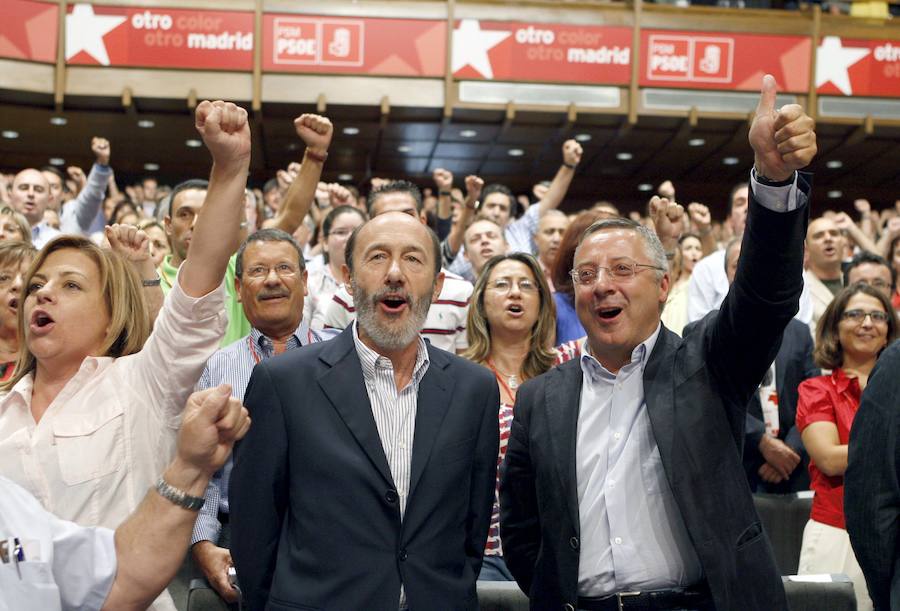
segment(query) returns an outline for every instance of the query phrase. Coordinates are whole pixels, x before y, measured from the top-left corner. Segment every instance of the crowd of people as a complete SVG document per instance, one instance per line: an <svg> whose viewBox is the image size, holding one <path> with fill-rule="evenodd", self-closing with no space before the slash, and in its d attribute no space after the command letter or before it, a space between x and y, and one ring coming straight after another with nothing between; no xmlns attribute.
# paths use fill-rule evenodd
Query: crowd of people
<svg viewBox="0 0 900 611"><path fill-rule="evenodd" d="M164 187L151 178L120 191L113 172L115 142L94 137L92 169L23 168L0 183L0 561L0 608L175 608L165 588L189 548L189 565L225 602L251 609L477 609L476 580L517 581L535 609L719 609L787 609L784 589L750 494L815 491L811 516L803 536L799 573L847 573L861 610L891 608L891 578L872 548L897 535L897 490L879 487L884 512L849 490L871 489L867 465L894 464L866 446L854 450L853 419L870 394L881 419L892 424L887 388L898 372L873 375L880 357L899 335L900 208L877 211L864 199L854 203L859 219L834 211L810 218L811 178L802 172L816 154L814 123L797 104L775 109L775 80L766 76L750 135L755 167L725 198L726 219L715 222L707 204L679 204L673 183L664 181L644 212L624 215L607 200L570 214L560 209L584 152L574 139L561 144L559 171L524 198L500 185L438 169L427 186L384 176L358 188L321 182L334 127L326 117L306 113L293 121L304 155L258 190L247 188L251 141L246 112L229 102L202 102L195 123L213 161L210 176ZM30 581L44 590L31 599ZM879 537L872 524L891 526Z"/></svg>

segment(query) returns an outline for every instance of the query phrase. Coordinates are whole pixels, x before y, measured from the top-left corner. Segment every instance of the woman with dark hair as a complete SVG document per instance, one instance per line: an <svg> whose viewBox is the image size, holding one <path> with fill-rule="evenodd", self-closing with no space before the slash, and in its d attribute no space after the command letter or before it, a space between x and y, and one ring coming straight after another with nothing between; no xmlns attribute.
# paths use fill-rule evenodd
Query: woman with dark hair
<svg viewBox="0 0 900 611"><path fill-rule="evenodd" d="M846 573L854 583L859 611L872 610L863 575L853 553L846 530L843 507L844 473L847 467L850 430L870 373L882 351L898 337L898 319L888 299L881 291L860 282L845 288L837 294L818 321L814 355L817 366L832 370L830 374L808 379L800 384L796 421L810 459L811 488L815 491L810 519L804 531L798 574Z"/></svg>
<svg viewBox="0 0 900 611"><path fill-rule="evenodd" d="M499 466L505 455L517 389L526 380L542 374L553 366L557 357L552 347L555 324L555 308L548 285L535 258L523 253L494 256L487 261L475 285L470 302L467 324L468 348L463 356L490 369L496 377L500 392L499 419L500 439ZM480 579L488 581L513 580L503 560L499 529L499 503L496 496Z"/></svg>
<svg viewBox="0 0 900 611"><path fill-rule="evenodd" d="M142 217L136 205L130 201L126 200L118 203L114 208L111 216L107 225L119 224L137 226Z"/></svg>
<svg viewBox="0 0 900 611"><path fill-rule="evenodd" d="M688 285L694 266L703 256L702 244L699 235L688 233L680 236L671 271L670 289L666 304L661 319L667 328L680 336L688 321L687 305L688 299Z"/></svg>
<svg viewBox="0 0 900 611"><path fill-rule="evenodd" d="M581 236L588 227L596 221L610 216L607 211L601 209L583 211L576 216L564 233L560 244L556 260L551 271L552 280L556 291L553 296L556 307L556 344L563 344L584 337L586 333L576 313L574 301L574 285L570 275L573 265L575 251Z"/></svg>
<svg viewBox="0 0 900 611"><path fill-rule="evenodd" d="M303 320L312 328L318 330L323 329L325 311L333 296L341 284L342 273L341 269L345 262L345 245L353 230L367 221L365 213L352 206L344 205L332 209L326 216L322 224L324 264L309 273L307 284L308 295L305 300Z"/></svg>

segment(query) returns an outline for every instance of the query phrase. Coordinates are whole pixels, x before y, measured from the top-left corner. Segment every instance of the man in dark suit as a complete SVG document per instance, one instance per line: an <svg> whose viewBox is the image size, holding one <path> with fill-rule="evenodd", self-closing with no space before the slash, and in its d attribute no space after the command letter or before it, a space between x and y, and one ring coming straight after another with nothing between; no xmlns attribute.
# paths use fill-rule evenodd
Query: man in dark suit
<svg viewBox="0 0 900 611"><path fill-rule="evenodd" d="M232 553L248 609L478 609L475 584L488 531L493 498L498 448L498 388L489 371L424 343L419 334L430 304L441 288L439 243L433 233L411 215L387 211L360 227L348 240L345 278L357 306L357 321L335 339L264 361L255 367L245 398L255 431L236 451L231 493Z"/></svg>
<svg viewBox="0 0 900 611"><path fill-rule="evenodd" d="M900 483L900 409L897 404L900 393L900 342L895 342L882 353L870 376L851 430L848 451L848 466L844 478L844 507L847 529L856 558L866 579L869 594L877 611L900 611Z"/></svg>
<svg viewBox="0 0 900 611"><path fill-rule="evenodd" d="M798 310L809 184L797 171L809 163L816 151L812 120L795 104L775 110L775 80L767 75L749 137L755 156L743 252L734 282L718 313L708 316L683 340L661 326L659 316L669 288L665 249L673 250L684 210L661 199L651 203L664 211L654 220L665 247L653 232L625 219L599 221L586 231L575 254L576 309L588 335L584 355L526 383L519 390L501 482L501 538L508 567L536 609L618 610L632 608L764 611L787 608L783 586L745 478L740 455L748 401L775 355L783 328Z"/></svg>
<svg viewBox="0 0 900 611"><path fill-rule="evenodd" d="M747 408L743 461L751 491L775 494L786 494L809 489L808 457L795 423L799 384L806 379L821 374L813 360L813 344L808 326L793 318L785 328L775 360L764 376L758 391L753 393ZM725 270L729 285L733 284L741 249L741 241L735 238L725 247ZM768 401L767 408L772 409L775 417L769 416L769 433L763 406L763 400ZM686 326L683 335L691 333L700 320Z"/></svg>

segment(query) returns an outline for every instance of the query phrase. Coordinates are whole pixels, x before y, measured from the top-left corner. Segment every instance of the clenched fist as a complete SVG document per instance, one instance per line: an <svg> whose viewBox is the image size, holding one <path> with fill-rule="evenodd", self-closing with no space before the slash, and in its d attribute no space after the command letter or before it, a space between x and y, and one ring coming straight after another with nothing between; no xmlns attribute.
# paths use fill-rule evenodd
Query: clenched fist
<svg viewBox="0 0 900 611"><path fill-rule="evenodd" d="M575 166L579 164L582 158L583 150L581 145L575 139L571 139L564 142L562 149L564 164Z"/></svg>
<svg viewBox="0 0 900 611"><path fill-rule="evenodd" d="M110 144L107 139L99 137L93 137L91 143L91 149L96 158L96 162L101 165L109 165L110 157L111 153Z"/></svg>
<svg viewBox="0 0 900 611"><path fill-rule="evenodd" d="M251 148L251 140L247 112L231 102L216 101L212 102L206 100L198 104L195 115L195 125L211 154L215 164L223 166L229 166L242 163L249 164Z"/></svg>
<svg viewBox="0 0 900 611"><path fill-rule="evenodd" d="M817 151L814 120L806 114L800 106L795 104L786 105L776 111L775 106L777 89L774 77L767 75L763 78L760 98L749 134L749 142L754 151L755 158L754 162L757 174L774 181L784 181L790 178L795 171L807 166L813 159Z"/></svg>
<svg viewBox="0 0 900 611"><path fill-rule="evenodd" d="M319 115L306 113L302 115L294 120L294 126L297 134L303 141L307 148L313 153L320 156L324 156L327 152L331 142L333 134L333 125L329 119Z"/></svg>
<svg viewBox="0 0 900 611"><path fill-rule="evenodd" d="M654 223L656 232L663 244L668 240L677 241L680 237L684 230L684 210L681 205L667 199L655 196L650 199L650 216Z"/></svg>

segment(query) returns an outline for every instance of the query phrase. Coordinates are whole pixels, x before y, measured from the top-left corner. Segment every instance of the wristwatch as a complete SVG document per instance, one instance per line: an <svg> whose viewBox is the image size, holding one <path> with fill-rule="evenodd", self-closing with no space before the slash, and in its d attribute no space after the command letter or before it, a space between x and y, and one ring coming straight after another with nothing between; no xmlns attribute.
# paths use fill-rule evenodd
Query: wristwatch
<svg viewBox="0 0 900 611"><path fill-rule="evenodd" d="M160 477L156 485L156 491L164 498L178 506L191 511L199 511L203 506L205 502L205 498L192 496L166 482L163 476Z"/></svg>

